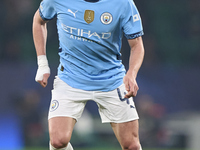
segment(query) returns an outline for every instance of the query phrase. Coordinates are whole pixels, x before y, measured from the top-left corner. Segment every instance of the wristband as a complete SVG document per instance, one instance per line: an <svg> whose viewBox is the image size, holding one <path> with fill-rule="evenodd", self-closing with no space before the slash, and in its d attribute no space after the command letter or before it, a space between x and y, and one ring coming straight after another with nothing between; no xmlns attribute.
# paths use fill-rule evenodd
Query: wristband
<svg viewBox="0 0 200 150"><path fill-rule="evenodd" d="M46 74L50 74L50 69L48 63L48 61L46 55L41 55L37 57L37 59L38 67L35 79L36 82L44 80L43 79L43 75Z"/></svg>

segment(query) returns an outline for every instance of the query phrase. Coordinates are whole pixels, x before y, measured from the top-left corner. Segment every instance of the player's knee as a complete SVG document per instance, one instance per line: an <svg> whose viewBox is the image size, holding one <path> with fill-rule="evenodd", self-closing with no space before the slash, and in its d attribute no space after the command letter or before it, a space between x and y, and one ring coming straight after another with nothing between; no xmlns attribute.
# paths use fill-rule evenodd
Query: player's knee
<svg viewBox="0 0 200 150"><path fill-rule="evenodd" d="M130 145L128 150L140 150L140 146L141 148L139 141L138 143L134 143Z"/></svg>
<svg viewBox="0 0 200 150"><path fill-rule="evenodd" d="M52 139L51 144L54 148L59 149L66 147L68 143L67 141L56 140L53 140Z"/></svg>
<svg viewBox="0 0 200 150"><path fill-rule="evenodd" d="M126 142L122 145L123 150L140 150L140 146L141 147L139 142L137 141L138 142L128 141Z"/></svg>
<svg viewBox="0 0 200 150"><path fill-rule="evenodd" d="M51 144L54 148L59 149L66 147L67 147L67 146L69 142L69 138L67 137L64 137L60 138L54 138L56 139L52 138L51 140Z"/></svg>

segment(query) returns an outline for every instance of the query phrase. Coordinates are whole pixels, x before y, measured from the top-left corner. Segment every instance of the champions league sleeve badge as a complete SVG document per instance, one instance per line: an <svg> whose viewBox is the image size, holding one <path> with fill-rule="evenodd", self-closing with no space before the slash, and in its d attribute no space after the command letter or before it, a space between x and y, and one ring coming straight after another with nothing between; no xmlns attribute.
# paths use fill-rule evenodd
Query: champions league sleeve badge
<svg viewBox="0 0 200 150"><path fill-rule="evenodd" d="M112 19L112 15L110 13L106 12L102 14L101 17L101 21L103 24L107 24L106 25L111 23L113 18Z"/></svg>

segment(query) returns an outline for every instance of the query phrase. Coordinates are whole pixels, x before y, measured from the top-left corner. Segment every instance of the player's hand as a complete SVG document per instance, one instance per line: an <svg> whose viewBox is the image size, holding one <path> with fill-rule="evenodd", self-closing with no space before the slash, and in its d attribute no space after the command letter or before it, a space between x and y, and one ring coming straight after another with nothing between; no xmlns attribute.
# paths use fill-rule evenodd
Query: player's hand
<svg viewBox="0 0 200 150"><path fill-rule="evenodd" d="M48 83L48 79L50 75L51 74L44 74L43 76L43 80L41 81L38 80L37 82L43 87L45 88L46 87Z"/></svg>
<svg viewBox="0 0 200 150"><path fill-rule="evenodd" d="M48 82L48 79L50 75L50 69L48 63L48 61L46 55L40 55L36 57L38 58L37 59L38 67L35 79L36 82L41 83L39 84L43 87L46 87Z"/></svg>
<svg viewBox="0 0 200 150"><path fill-rule="evenodd" d="M135 97L137 94L137 92L139 89L138 85L135 78L134 79L131 75L127 74L126 74L123 80L125 85L126 91L128 92L125 96L125 98Z"/></svg>
<svg viewBox="0 0 200 150"><path fill-rule="evenodd" d="M50 68L47 66L43 66L45 67L38 67L37 73L35 79L35 81L39 83L42 87L46 87L48 83L48 79L50 75Z"/></svg>

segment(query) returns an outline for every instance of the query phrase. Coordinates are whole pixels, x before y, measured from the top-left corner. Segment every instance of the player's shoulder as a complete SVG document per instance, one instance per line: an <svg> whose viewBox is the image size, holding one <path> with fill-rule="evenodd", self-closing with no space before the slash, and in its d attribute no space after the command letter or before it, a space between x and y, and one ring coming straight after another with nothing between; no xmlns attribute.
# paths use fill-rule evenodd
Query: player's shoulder
<svg viewBox="0 0 200 150"><path fill-rule="evenodd" d="M132 0L117 0L119 4L120 3L123 4L134 3L134 1Z"/></svg>
<svg viewBox="0 0 200 150"><path fill-rule="evenodd" d="M50 4L57 2L59 0L42 0L42 2Z"/></svg>
<svg viewBox="0 0 200 150"><path fill-rule="evenodd" d="M135 4L133 0L114 0L116 4L117 5L121 7L121 8L125 8L125 10L128 6L132 5L136 5Z"/></svg>
<svg viewBox="0 0 200 150"><path fill-rule="evenodd" d="M119 5L117 6L125 6L126 2L127 4L129 0L115 0L113 1Z"/></svg>

